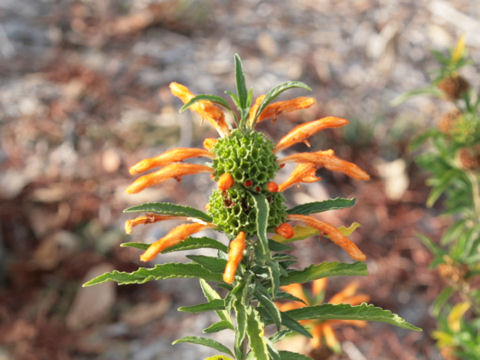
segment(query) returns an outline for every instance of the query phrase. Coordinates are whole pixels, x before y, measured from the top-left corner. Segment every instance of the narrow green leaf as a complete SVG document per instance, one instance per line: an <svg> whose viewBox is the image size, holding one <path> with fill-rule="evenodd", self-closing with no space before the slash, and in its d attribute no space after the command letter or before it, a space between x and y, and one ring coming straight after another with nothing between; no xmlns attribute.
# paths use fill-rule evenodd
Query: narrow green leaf
<svg viewBox="0 0 480 360"><path fill-rule="evenodd" d="M267 198L262 194L252 194L254 201L256 209L256 216L257 234L261 247L264 256L268 259L270 258L269 246L268 241L267 232L269 213L269 204Z"/></svg>
<svg viewBox="0 0 480 360"><path fill-rule="evenodd" d="M281 324L281 312L268 295L268 291L259 284L257 284L255 288L255 295L257 299L264 308L269 315L275 325L277 326L277 330L280 330Z"/></svg>
<svg viewBox="0 0 480 360"><path fill-rule="evenodd" d="M146 203L128 208L124 210L124 213L139 212L151 212L161 214L180 216L185 216L199 219L207 222L211 222L212 218L207 214L197 209L187 206L183 206L171 203L163 202L153 202L149 203Z"/></svg>
<svg viewBox="0 0 480 360"><path fill-rule="evenodd" d="M323 201L315 202L308 203L296 206L286 211L288 214L292 214L307 215L311 214L330 210L341 209L348 207L354 206L356 199L354 198L350 199L340 198L334 198L336 199L331 199Z"/></svg>
<svg viewBox="0 0 480 360"><path fill-rule="evenodd" d="M209 271L215 273L221 273L223 274L227 261L223 259L215 257L199 255L187 255L187 259L188 258L199 264Z"/></svg>
<svg viewBox="0 0 480 360"><path fill-rule="evenodd" d="M234 56L235 67L236 85L238 99L242 109L246 108L246 107L248 96L246 85L242 62L240 57L237 53Z"/></svg>
<svg viewBox="0 0 480 360"><path fill-rule="evenodd" d="M280 351L280 359L283 360L312 360L312 358L302 354L290 352L288 351Z"/></svg>
<svg viewBox="0 0 480 360"><path fill-rule="evenodd" d="M272 251L278 252L287 251L291 250L292 248L291 246L283 244L274 240L269 240L269 249Z"/></svg>
<svg viewBox="0 0 480 360"><path fill-rule="evenodd" d="M112 281L116 282L120 285L131 284L141 284L149 281L173 278L199 278L211 281L222 282L222 275L220 274L209 271L199 264L189 263L170 263L158 265L152 268L144 268L142 267L133 272L120 272L116 270L101 275L83 284L83 287L91 286L108 281Z"/></svg>
<svg viewBox="0 0 480 360"><path fill-rule="evenodd" d="M285 277L280 277L280 285L286 285L294 283L305 283L320 278L336 276L364 276L368 275L366 264L363 262L346 263L332 262L325 262L318 265L312 265L302 270L296 271L292 271Z"/></svg>
<svg viewBox="0 0 480 360"><path fill-rule="evenodd" d="M439 131L436 129L430 129L415 137L409 146L409 150L412 151L416 150L417 148L427 140L432 137L438 135Z"/></svg>
<svg viewBox="0 0 480 360"><path fill-rule="evenodd" d="M176 340L171 345L175 345L179 343L190 343L207 346L223 353L233 356L233 354L227 347L220 343L212 339L200 337L191 336L187 336Z"/></svg>
<svg viewBox="0 0 480 360"><path fill-rule="evenodd" d="M450 185L450 181L456 176L458 172L456 170L452 170L447 172L446 172L434 187L430 193L426 202L427 207L432 207L434 204Z"/></svg>
<svg viewBox="0 0 480 360"><path fill-rule="evenodd" d="M204 333L213 333L217 332L227 329L235 330L231 322L223 320L220 321L215 323L203 330Z"/></svg>
<svg viewBox="0 0 480 360"><path fill-rule="evenodd" d="M306 328L304 327L297 321L291 317L285 312L282 312L282 325L283 325L289 329L305 336L309 338L313 337L312 336Z"/></svg>
<svg viewBox="0 0 480 360"><path fill-rule="evenodd" d="M200 280L200 285L203 293L207 300L211 301L214 300L221 299L221 297L205 280L201 279ZM224 321L228 322L231 326L233 330L233 324L231 318L227 310L220 310L222 311L217 311L217 315Z"/></svg>
<svg viewBox="0 0 480 360"><path fill-rule="evenodd" d="M236 297L233 302L233 307L236 313L236 317L237 327L235 333L235 344L234 348L236 357L241 359L242 355L242 351L241 347L246 335L247 321L247 312L246 299L248 295L249 291L249 287L252 276L250 274L244 281L240 282L232 291L232 295Z"/></svg>
<svg viewBox="0 0 480 360"><path fill-rule="evenodd" d="M251 125L254 126L258 118L261 113L272 101L282 93L287 90L293 88L302 88L311 91L311 88L307 85L301 82L295 81L287 81L271 89L266 95L264 99L260 105L256 113L254 123Z"/></svg>
<svg viewBox="0 0 480 360"><path fill-rule="evenodd" d="M215 310L216 311L225 309L225 304L223 299L213 299L206 303L190 306L186 306L180 307L179 306L178 311L190 313L198 313L202 312Z"/></svg>
<svg viewBox="0 0 480 360"><path fill-rule="evenodd" d="M176 251L193 250L193 249L208 248L216 249L225 253L229 252L228 251L228 247L218 241L211 238L205 237L188 237L187 239L181 242L162 251L162 253L167 253Z"/></svg>
<svg viewBox="0 0 480 360"><path fill-rule="evenodd" d="M273 334L275 335L270 336L269 339L272 343L274 343L278 342L291 335L295 335L295 332L289 329L283 329Z"/></svg>
<svg viewBox="0 0 480 360"><path fill-rule="evenodd" d="M266 342L269 354L271 360L281 360L279 352L275 347L273 343L267 338L265 340Z"/></svg>
<svg viewBox="0 0 480 360"><path fill-rule="evenodd" d="M357 228L361 227L361 224L357 222L353 222L350 226L347 227L343 225L337 228L344 236L350 236ZM330 236L325 236L328 237Z"/></svg>
<svg viewBox="0 0 480 360"><path fill-rule="evenodd" d="M185 111L192 105L199 101L205 100L210 101L225 108L230 111L232 111L232 110L229 103L223 98L215 95L203 94L199 94L201 95L197 95L189 101L182 106L179 111L181 113Z"/></svg>
<svg viewBox="0 0 480 360"><path fill-rule="evenodd" d="M125 242L127 243L122 243L121 242L120 247L131 247L136 248L142 250L146 250L150 245L150 244L134 242Z"/></svg>
<svg viewBox="0 0 480 360"><path fill-rule="evenodd" d="M257 311L253 308L250 308L247 317L247 334L250 342L250 346L254 355L256 360L269 360L269 355L268 350L264 336L264 330L263 325Z"/></svg>
<svg viewBox="0 0 480 360"><path fill-rule="evenodd" d="M364 303L355 307L348 304L325 304L314 306L305 307L288 311L286 313L287 315L296 320L304 320L308 319L321 320L360 320L382 322L388 323L405 329L416 331L422 331L421 329L409 323L404 319L388 310L383 309L370 304Z"/></svg>
<svg viewBox="0 0 480 360"><path fill-rule="evenodd" d="M455 293L455 290L451 287L447 287L442 290L442 291L437 297L435 300L432 305L432 314L436 317L438 317L441 311L441 310L450 297Z"/></svg>
<svg viewBox="0 0 480 360"><path fill-rule="evenodd" d="M392 106L397 106L412 97L420 95L431 95L439 97L441 96L441 91L437 88L433 86L429 86L431 87L421 89L417 89L406 92L397 97L390 102Z"/></svg>

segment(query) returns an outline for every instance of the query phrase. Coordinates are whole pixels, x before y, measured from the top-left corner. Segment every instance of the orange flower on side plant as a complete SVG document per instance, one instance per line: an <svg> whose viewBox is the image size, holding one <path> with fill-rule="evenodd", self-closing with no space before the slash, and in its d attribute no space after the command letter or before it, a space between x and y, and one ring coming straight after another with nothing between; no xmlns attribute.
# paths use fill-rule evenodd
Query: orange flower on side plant
<svg viewBox="0 0 480 360"><path fill-rule="evenodd" d="M359 320L327 320L323 321L315 320L303 320L302 324L310 326L312 335L312 339L310 341L312 349L318 349L325 345L335 352L340 352L341 347L333 329L338 326L345 325L351 325L359 327L365 327L367 322ZM281 287L282 290L302 300L303 302L297 301L293 301L282 303L276 303L277 307L283 312L308 306L320 305L323 304L325 291L328 281L327 277L313 281L311 296L306 296L303 287L299 284L291 284L287 286ZM328 303L333 304L348 304L354 306L370 300L370 296L363 294L356 294L359 286L359 282L352 282L342 290L331 297Z"/></svg>

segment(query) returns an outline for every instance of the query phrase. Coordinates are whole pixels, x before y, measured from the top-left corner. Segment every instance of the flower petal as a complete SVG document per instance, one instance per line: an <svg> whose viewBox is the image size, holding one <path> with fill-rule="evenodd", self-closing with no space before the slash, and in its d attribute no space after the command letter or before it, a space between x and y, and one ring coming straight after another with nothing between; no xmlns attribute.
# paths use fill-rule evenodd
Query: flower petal
<svg viewBox="0 0 480 360"><path fill-rule="evenodd" d="M327 223L312 217L304 215L290 214L287 215L287 219L301 221L308 225L318 229L319 230L329 236L329 237L334 243L342 248L347 252L349 256L355 260L359 261L363 261L367 258L360 249L351 241L345 236L335 227Z"/></svg>
<svg viewBox="0 0 480 360"><path fill-rule="evenodd" d="M270 118L275 118L282 113L289 112L297 110L304 109L311 107L316 102L314 98L310 97L298 97L293 99L282 101L275 102L267 106L262 112L257 119L257 123Z"/></svg>
<svg viewBox="0 0 480 360"><path fill-rule="evenodd" d="M328 169L328 170L341 172L357 180L369 180L370 176L364 171L356 165L352 163L339 158L334 155L334 151L330 149L331 150L321 151L310 153L298 153L287 156L279 160L279 163L292 162L292 161L302 163L309 162L315 164L317 168L324 167Z"/></svg>
<svg viewBox="0 0 480 360"><path fill-rule="evenodd" d="M141 173L151 169L155 167L164 166L169 164L175 162L181 161L188 158L197 157L207 157L212 158L216 156L209 151L203 149L195 148L176 148L167 151L159 155L154 158L146 159L142 160L131 167L130 166L129 172L133 175Z"/></svg>
<svg viewBox="0 0 480 360"><path fill-rule="evenodd" d="M185 240L191 235L209 227L213 227L213 224L208 224L193 223L189 224L183 224L178 226L170 231L167 235L155 242L150 245L145 252L141 255L140 259L145 262L151 260L158 254L162 251Z"/></svg>
<svg viewBox="0 0 480 360"><path fill-rule="evenodd" d="M300 182L306 183L310 183L315 182L321 180L321 178L315 175L316 169L314 163L302 163L297 165L297 166L293 171L289 178L284 182L278 185L278 191L281 192L285 190L295 184L302 183Z"/></svg>
<svg viewBox="0 0 480 360"><path fill-rule="evenodd" d="M207 100L202 100L195 103L188 108L197 113L204 119L208 121L218 132L222 137L231 133L226 122L224 114L221 109L216 106L211 102ZM196 96L185 86L176 82L172 82L169 86L172 94L181 99L185 103L189 102L189 101Z"/></svg>
<svg viewBox="0 0 480 360"><path fill-rule="evenodd" d="M339 304L344 303L344 302L347 298L351 297L355 294L358 289L359 285L359 281L355 281L350 283L339 292L334 295L329 301L329 303L334 304Z"/></svg>
<svg viewBox="0 0 480 360"><path fill-rule="evenodd" d="M137 217L133 219L130 219L125 222L125 230L126 234L131 234L133 227L134 227L141 224L149 224L164 220L177 219L186 219L186 217L184 216L161 215L151 213L147 213L147 214Z"/></svg>
<svg viewBox="0 0 480 360"><path fill-rule="evenodd" d="M147 187L151 186L172 178L180 178L181 176L200 173L201 172L211 172L214 170L207 166L203 165L193 164L173 163L155 172L143 176L134 181L126 190L127 193L132 194L137 193L141 191Z"/></svg>
<svg viewBox="0 0 480 360"><path fill-rule="evenodd" d="M328 283L328 278L315 279L312 285L312 291L313 295L317 295L324 291Z"/></svg>
<svg viewBox="0 0 480 360"><path fill-rule="evenodd" d="M264 94L263 94L258 97L257 98L253 106L250 108L248 122L249 126L252 127L258 109L260 105L264 99L266 95Z"/></svg>
<svg viewBox="0 0 480 360"><path fill-rule="evenodd" d="M226 283L230 284L234 282L236 272L239 265L243 257L243 252L246 246L246 240L245 242L246 235L242 230L233 241L231 241L228 254L228 260L223 275L223 279Z"/></svg>
<svg viewBox="0 0 480 360"><path fill-rule="evenodd" d="M300 142L304 142L307 138L321 130L328 128L334 128L344 126L349 122L345 119L331 116L329 116L299 125L293 129L279 141L275 147L274 152L277 152L293 145Z"/></svg>

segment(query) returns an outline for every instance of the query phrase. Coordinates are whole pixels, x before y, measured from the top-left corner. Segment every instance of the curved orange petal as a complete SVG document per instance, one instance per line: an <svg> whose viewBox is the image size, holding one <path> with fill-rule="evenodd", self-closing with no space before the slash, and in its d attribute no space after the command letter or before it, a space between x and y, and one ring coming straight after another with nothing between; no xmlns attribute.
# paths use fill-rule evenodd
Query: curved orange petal
<svg viewBox="0 0 480 360"><path fill-rule="evenodd" d="M232 187L234 184L234 179L232 175L228 173L223 173L219 178L217 183L218 185L218 189L222 191L225 191Z"/></svg>
<svg viewBox="0 0 480 360"><path fill-rule="evenodd" d="M264 94L263 94L258 97L257 98L254 104L250 109L249 113L248 124L251 126L253 126L253 122L254 122L257 111L261 103L264 99L266 95Z"/></svg>
<svg viewBox="0 0 480 360"><path fill-rule="evenodd" d="M368 325L367 321L361 320L329 320L329 323L333 326L341 325L343 324L348 325L352 325L358 327L366 327L367 323Z"/></svg>
<svg viewBox="0 0 480 360"><path fill-rule="evenodd" d="M359 294L355 295L345 299L342 303L349 304L353 306L358 305L364 302L369 302L370 300L370 296L365 294Z"/></svg>
<svg viewBox="0 0 480 360"><path fill-rule="evenodd" d="M316 102L314 98L310 97L298 97L293 99L282 101L275 102L267 106L258 117L257 122L258 123L267 119L271 118L275 118L282 113L289 112L297 110L304 109L311 107Z"/></svg>
<svg viewBox="0 0 480 360"><path fill-rule="evenodd" d="M200 231L206 228L213 227L213 224L207 224L193 223L191 224L183 224L178 226L170 231L167 235L155 242L150 245L145 252L141 255L140 259L145 262L151 260L158 254L162 251L185 240L191 235Z"/></svg>
<svg viewBox="0 0 480 360"><path fill-rule="evenodd" d="M328 278L315 279L312 285L312 293L315 295L317 295L324 291L328 283Z"/></svg>
<svg viewBox="0 0 480 360"><path fill-rule="evenodd" d="M292 214L287 215L287 219L301 221L308 225L313 227L328 235L333 242L337 245L341 247L347 252L349 256L358 261L363 261L367 258L360 249L351 241L345 236L335 227L327 223L309 216L304 215Z"/></svg>
<svg viewBox="0 0 480 360"><path fill-rule="evenodd" d="M329 303L333 304L337 304L344 303L345 299L346 299L353 296L356 292L357 291L359 286L359 281L355 281L350 283L346 286L339 292L334 295L329 301Z"/></svg>
<svg viewBox="0 0 480 360"><path fill-rule="evenodd" d="M305 295L301 284L295 283L287 285L281 287L282 290L302 300L306 303L308 303L308 301Z"/></svg>
<svg viewBox="0 0 480 360"><path fill-rule="evenodd" d="M334 151L330 149L331 150L321 151L310 153L298 153L287 156L279 160L279 163L291 162L292 161L302 163L308 162L313 163L318 167L324 167L332 171L336 171L344 173L349 176L358 180L369 180L370 176L364 171L356 165L350 162L341 159L335 156Z"/></svg>
<svg viewBox="0 0 480 360"><path fill-rule="evenodd" d="M316 324L315 324L311 331L312 337L310 341L311 346L313 349L317 349L321 347L322 345L323 324L324 323L318 323Z"/></svg>
<svg viewBox="0 0 480 360"><path fill-rule="evenodd" d="M328 321L323 324L323 333L327 346L333 349L338 349L340 345L338 340L331 326Z"/></svg>
<svg viewBox="0 0 480 360"><path fill-rule="evenodd" d="M293 129L278 142L274 149L274 153L289 147L297 143L306 141L306 139L319 131L327 128L331 128L340 127L345 125L349 122L345 119L331 116L329 116L299 125Z"/></svg>
<svg viewBox="0 0 480 360"><path fill-rule="evenodd" d="M202 100L195 103L188 108L197 113L204 119L208 121L218 132L222 137L231 133L226 122L224 114L221 109L216 106L211 102L207 100ZM176 82L172 82L169 86L172 94L181 99L185 103L189 102L189 101L196 96L185 86Z"/></svg>
<svg viewBox="0 0 480 360"><path fill-rule="evenodd" d="M291 174L287 180L282 183L278 185L278 191L281 192L285 190L293 185L301 182L306 183L310 183L315 182L321 180L321 178L315 175L316 169L314 163L299 163L296 167Z"/></svg>
<svg viewBox="0 0 480 360"><path fill-rule="evenodd" d="M242 230L233 241L231 241L228 254L228 260L224 271L223 278L224 282L230 284L234 282L236 272L239 265L242 260L243 256L243 252L246 246L246 235Z"/></svg>
<svg viewBox="0 0 480 360"><path fill-rule="evenodd" d="M285 312L291 310L292 310L307 306L303 303L298 301L290 301L292 302L281 303L275 302L275 304L277 307L281 312Z"/></svg>
<svg viewBox="0 0 480 360"><path fill-rule="evenodd" d="M132 231L135 226L142 224L149 224L164 220L177 219L186 219L186 217L184 216L161 215L150 213L146 213L148 214L134 218L135 219L130 219L125 222L125 230L126 234L131 234Z"/></svg>
<svg viewBox="0 0 480 360"><path fill-rule="evenodd" d="M171 178L180 178L181 176L200 173L201 172L211 172L214 170L209 167L204 165L180 163L175 163L168 165L161 169L150 174L142 176L133 182L126 190L127 193L132 194L137 193L150 186L155 185Z"/></svg>
<svg viewBox="0 0 480 360"><path fill-rule="evenodd" d="M203 149L195 148L176 148L167 151L153 158L148 159L144 159L140 161L131 167L130 166L129 172L133 175L141 173L156 167L167 165L173 162L181 161L188 158L197 157L207 157L212 158L216 156L209 151Z"/></svg>

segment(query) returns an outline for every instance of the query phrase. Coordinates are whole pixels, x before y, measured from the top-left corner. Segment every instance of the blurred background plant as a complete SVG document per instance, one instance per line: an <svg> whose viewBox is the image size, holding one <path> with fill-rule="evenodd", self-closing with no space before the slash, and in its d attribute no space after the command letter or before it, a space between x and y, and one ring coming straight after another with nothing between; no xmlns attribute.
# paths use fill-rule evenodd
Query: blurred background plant
<svg viewBox="0 0 480 360"><path fill-rule="evenodd" d="M450 109L439 118L436 128L429 129L412 143L412 149L420 153L416 161L430 173L427 182L431 189L426 206L431 207L440 199L444 200L444 215L451 218L451 222L437 243L426 236L421 236L422 241L434 255L431 266L437 270L443 280L445 286L434 302L432 312L437 320L437 329L432 334L445 359L480 359L480 278L480 115L479 111L480 99L478 92L473 88L468 79L462 76L461 71L465 66L472 63L468 58L465 43L465 36L461 36L453 49L448 53L433 52L440 65L440 69L434 73L434 78L430 87L412 91L400 97L398 101L422 94L435 95L450 104Z"/></svg>
<svg viewBox="0 0 480 360"><path fill-rule="evenodd" d="M329 114L347 118L370 131L367 144L362 131L350 133L347 141L342 130L315 137L311 151L334 147L338 156L349 159L373 175L370 182L355 186L345 175L319 171L323 183L299 188L290 204L337 196L356 197L362 207L333 211L324 219L338 226L356 221L363 225L351 236L367 254L370 277L360 279L362 292L372 295L372 303L391 310L426 330L422 335L373 322L359 332L347 326L334 330L345 351L333 359L437 359L441 358L428 334L435 325L427 309L442 286L437 274L428 269L432 254L418 242L415 231L436 239L450 220L438 216L442 201L425 210L426 193L425 173L419 172L407 148L411 136L446 110L447 103L428 97L417 97L393 109L388 103L406 90L424 87L437 64L429 49L443 51L454 43L460 33L465 33L470 56L480 57L479 28L480 9L475 1L451 0L416 1L362 0L345 1L227 0L185 1L146 0L102 1L80 0L0 0L0 357L19 359L157 359L159 353L172 360L208 356L208 349L183 344L171 349L171 340L203 329L212 318L176 313L176 306L193 304L202 291L194 281L150 283L139 288L106 286L79 290L81 282L106 269L135 270L136 250L117 247L124 240L122 209L152 198L204 205L212 186L210 180L197 177L154 190L145 195L125 196L123 191L129 182L128 167L141 158L152 156L174 146L201 146L201 140L212 134L188 113L178 114L178 105L167 89L171 80L195 85L195 90L218 94L233 87L230 75L232 54L238 52L243 57L248 81L255 85L256 94L290 78L310 84L318 104L304 112L284 115L276 124L259 124L261 130L278 139L296 124ZM299 266L338 259L341 255L334 246L323 252L313 238L293 248L300 259ZM172 228L170 223L156 224L137 236L154 241ZM479 83L480 72L468 64L461 72L472 84ZM347 284L329 283L327 300ZM304 346L296 337L289 346ZM170 253L166 261L182 260Z"/></svg>

